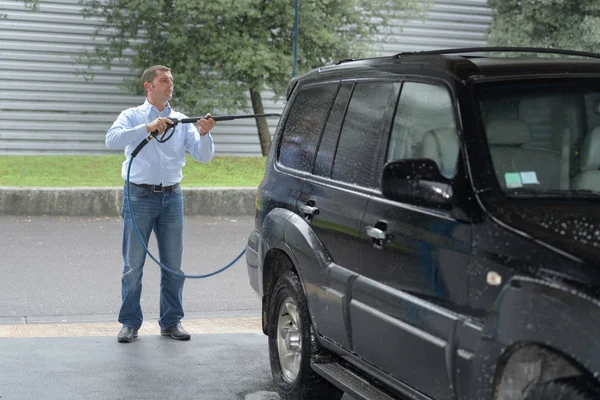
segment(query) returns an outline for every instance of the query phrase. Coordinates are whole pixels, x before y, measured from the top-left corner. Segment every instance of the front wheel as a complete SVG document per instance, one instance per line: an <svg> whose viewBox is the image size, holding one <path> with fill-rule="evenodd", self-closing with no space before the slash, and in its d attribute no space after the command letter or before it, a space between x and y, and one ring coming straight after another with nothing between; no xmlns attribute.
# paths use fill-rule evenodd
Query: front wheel
<svg viewBox="0 0 600 400"><path fill-rule="evenodd" d="M528 394L525 400L600 400L600 395L596 388L592 387L591 383L578 377L574 377L572 378L564 378L537 384Z"/></svg>
<svg viewBox="0 0 600 400"><path fill-rule="evenodd" d="M310 356L317 353L317 343L312 339L310 318L306 301L299 278L291 271L287 271L279 277L269 304L268 335L270 361L273 378L279 394L283 400L334 400L339 399L343 396L343 392L314 372L310 365Z"/></svg>

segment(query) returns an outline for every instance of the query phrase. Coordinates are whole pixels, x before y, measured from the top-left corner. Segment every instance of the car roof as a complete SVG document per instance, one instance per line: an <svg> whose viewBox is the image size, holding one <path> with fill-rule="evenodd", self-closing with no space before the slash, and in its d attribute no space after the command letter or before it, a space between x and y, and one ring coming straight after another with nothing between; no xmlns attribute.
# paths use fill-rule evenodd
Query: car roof
<svg viewBox="0 0 600 400"><path fill-rule="evenodd" d="M480 76L489 77L512 75L551 74L584 74L593 73L598 74L600 71L600 60L596 59L539 58L471 58L470 61L477 66Z"/></svg>
<svg viewBox="0 0 600 400"><path fill-rule="evenodd" d="M470 53L481 53L488 50L502 51L508 49L507 54L511 53L510 48L474 48L474 52L469 49L450 49L446 50L405 53L401 53L393 56L371 58L355 60L343 60L334 65L325 66L314 70L299 78L311 80L334 75L341 78L348 76L365 76L387 74L405 74L451 76L460 80L479 79L514 76L578 74L591 74L600 75L600 54L565 50L533 49L538 51L526 51L532 48L518 48L526 52L539 53L526 57L490 56L474 55ZM462 50L465 54L457 54ZM551 52L555 57L547 55ZM566 58L570 56L580 58Z"/></svg>

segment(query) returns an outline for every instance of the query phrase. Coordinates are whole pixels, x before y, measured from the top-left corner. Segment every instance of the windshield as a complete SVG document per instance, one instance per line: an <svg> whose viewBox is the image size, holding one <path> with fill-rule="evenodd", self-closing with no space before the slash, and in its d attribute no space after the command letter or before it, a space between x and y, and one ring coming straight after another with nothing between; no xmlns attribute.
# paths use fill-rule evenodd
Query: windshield
<svg viewBox="0 0 600 400"><path fill-rule="evenodd" d="M558 79L554 80L525 80L505 82L483 83L477 86L478 103L496 176L500 187L509 194L557 195L600 194L600 79Z"/></svg>

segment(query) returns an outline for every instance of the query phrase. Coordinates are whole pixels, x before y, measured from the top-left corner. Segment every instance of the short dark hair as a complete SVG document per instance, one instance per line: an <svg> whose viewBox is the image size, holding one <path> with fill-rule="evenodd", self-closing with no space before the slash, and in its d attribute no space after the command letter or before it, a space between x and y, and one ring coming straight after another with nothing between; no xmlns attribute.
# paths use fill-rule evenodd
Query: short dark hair
<svg viewBox="0 0 600 400"><path fill-rule="evenodd" d="M153 82L154 79L157 75L157 71L161 70L167 72L172 70L168 67L161 65L156 65L146 69L143 73L141 78L144 91L145 91L145 86L143 85L147 82Z"/></svg>

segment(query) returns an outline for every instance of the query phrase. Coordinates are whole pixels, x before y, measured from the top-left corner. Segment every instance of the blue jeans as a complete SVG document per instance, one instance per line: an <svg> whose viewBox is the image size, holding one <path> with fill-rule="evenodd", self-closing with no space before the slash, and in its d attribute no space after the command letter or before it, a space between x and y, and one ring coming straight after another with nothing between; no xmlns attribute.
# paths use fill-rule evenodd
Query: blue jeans
<svg viewBox="0 0 600 400"><path fill-rule="evenodd" d="M154 256L168 268L182 274L181 268L183 248L183 199L181 187L177 187L172 193L157 193L130 183L131 206L139 233L147 246L152 231L154 231L157 241L159 257ZM139 330L143 320L143 316L140 303L143 269L146 257L146 253L136 233L127 201L127 191L125 186L123 198L122 215L124 221L123 250L124 268L122 278L122 303L119 315L119 322L128 327ZM160 306L159 324L162 329L170 327L178 323L184 316L182 304L182 292L185 278L164 271L161 267Z"/></svg>

